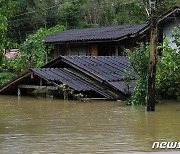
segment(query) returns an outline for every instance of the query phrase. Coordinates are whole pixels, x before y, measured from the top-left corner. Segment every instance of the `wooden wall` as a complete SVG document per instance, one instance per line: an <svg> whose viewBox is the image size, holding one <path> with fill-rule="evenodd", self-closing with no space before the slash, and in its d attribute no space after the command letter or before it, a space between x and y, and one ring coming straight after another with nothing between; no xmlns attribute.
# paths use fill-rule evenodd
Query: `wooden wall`
<svg viewBox="0 0 180 154"><path fill-rule="evenodd" d="M113 42L89 43L83 43L65 44L59 44L55 45L54 54L54 58L55 58L61 55L66 56L75 55L82 56L124 56L125 54L124 50L127 48L131 50L133 50L133 49L135 45L134 41L130 40L126 39L128 40L125 40L117 42Z"/></svg>
<svg viewBox="0 0 180 154"><path fill-rule="evenodd" d="M54 53L54 58L56 58L61 55L64 56L76 55L81 56L79 55L90 56L98 56L98 49L97 44L70 44L72 45L66 44L61 44L63 45L58 44L56 46L55 44Z"/></svg>

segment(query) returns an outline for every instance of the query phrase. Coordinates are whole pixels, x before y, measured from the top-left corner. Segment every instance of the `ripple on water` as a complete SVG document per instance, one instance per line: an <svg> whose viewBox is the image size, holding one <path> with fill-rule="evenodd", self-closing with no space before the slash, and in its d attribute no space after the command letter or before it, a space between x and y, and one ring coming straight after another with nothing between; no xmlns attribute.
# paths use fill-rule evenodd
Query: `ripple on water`
<svg viewBox="0 0 180 154"><path fill-rule="evenodd" d="M156 106L156 112L150 113L144 112L144 107L142 106L133 107L125 106L120 102L106 102L100 101L89 103L80 103L76 101L67 101L44 99L38 99L27 97L22 97L18 101L17 97L1 96L0 99L0 148L2 154L10 154L15 152L20 154L29 153L35 154L46 153L78 153L118 153L142 151L150 151L155 152L151 148L153 141L180 141L179 131L180 129L180 112L178 112L176 108L180 108L180 104L171 100L170 102L165 101Z"/></svg>

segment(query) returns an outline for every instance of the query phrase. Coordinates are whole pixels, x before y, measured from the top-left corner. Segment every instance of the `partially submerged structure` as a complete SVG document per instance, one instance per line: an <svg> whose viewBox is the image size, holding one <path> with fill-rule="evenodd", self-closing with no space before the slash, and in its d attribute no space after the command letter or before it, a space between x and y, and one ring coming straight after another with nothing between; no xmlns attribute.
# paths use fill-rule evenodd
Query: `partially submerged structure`
<svg viewBox="0 0 180 154"><path fill-rule="evenodd" d="M26 94L30 92L31 94L35 90L39 89L43 89L47 95L57 95L62 94L65 90L70 96L75 97L80 93L81 93L86 97L91 97L111 99L111 100L124 99L132 92L135 80L135 73L131 71L127 58L122 56L61 56L47 64L42 68L33 69L29 69L28 71L23 73L8 84L1 88L0 91L1 94L16 94L21 95ZM129 75L131 81L129 85L126 85L123 81L124 70L127 70L131 72L130 77ZM66 84L66 88L62 88L62 84Z"/></svg>
<svg viewBox="0 0 180 154"><path fill-rule="evenodd" d="M30 69L20 75L4 86L0 90L0 94L16 94L21 95L34 92L39 90L46 95L65 95L68 93L70 96L78 99L81 93L87 97L105 98L114 100L121 99L125 99L133 90L135 82L135 74L130 68L127 57L125 57L124 49L127 48L133 50L137 43L138 42L147 42L149 39L149 31L150 29L149 24L140 24L117 26L94 28L79 29L69 30L44 37L45 45L53 45L54 49L53 54L56 59L50 62L41 68L34 69ZM180 7L175 7L159 17L158 26L158 39L161 43L165 36L169 38L170 41L172 41L172 29L180 24L179 16L180 16ZM127 70L131 72L129 76L130 82L128 86L124 82L124 70ZM172 47L174 46L173 42Z"/></svg>

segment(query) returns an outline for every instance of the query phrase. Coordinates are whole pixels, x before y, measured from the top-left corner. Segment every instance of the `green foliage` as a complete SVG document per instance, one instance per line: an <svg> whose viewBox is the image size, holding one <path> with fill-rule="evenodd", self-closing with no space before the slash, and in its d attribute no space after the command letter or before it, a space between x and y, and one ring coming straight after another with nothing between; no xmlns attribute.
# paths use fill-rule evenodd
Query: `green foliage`
<svg viewBox="0 0 180 154"><path fill-rule="evenodd" d="M4 44L5 40L5 36L7 29L8 24L7 23L8 20L12 14L12 9L11 0L1 0L0 3L0 63L1 65L3 54Z"/></svg>
<svg viewBox="0 0 180 154"><path fill-rule="evenodd" d="M117 13L115 14L113 18L114 18L113 20L114 24L127 24L142 23L146 21L147 19L146 11L145 10L144 6L140 3L130 3L125 5L119 4L119 5L117 9Z"/></svg>
<svg viewBox="0 0 180 154"><path fill-rule="evenodd" d="M128 50L127 52L130 63L130 64L133 69L137 74L136 79L136 83L133 94L132 95L126 102L127 105L140 105L145 104L145 99L147 91L147 84L148 66L148 59L149 51L149 47L147 44L146 47L143 43L138 47L137 47L133 53Z"/></svg>
<svg viewBox="0 0 180 154"><path fill-rule="evenodd" d="M167 39L166 40L165 38L164 43L160 48L162 49L162 57L159 57L159 59L157 67L156 83L157 93L161 98L172 98L179 99L180 97L180 50L171 48ZM177 46L180 38L180 37L179 37L175 39L175 42L177 42ZM179 49L179 46L178 47Z"/></svg>
<svg viewBox="0 0 180 154"><path fill-rule="evenodd" d="M56 26L47 30L43 28L39 29L36 33L28 36L25 42L20 45L20 50L22 54L22 57L20 58L21 68L25 68L24 69L32 67L39 67L45 64L46 60L46 47L44 43L43 38L45 35L49 35L66 29L64 28L66 27L59 25ZM52 48L51 46L48 50L48 53L49 55ZM49 56L48 57L49 59Z"/></svg>
<svg viewBox="0 0 180 154"><path fill-rule="evenodd" d="M79 94L74 95L79 98L83 98L85 96L81 93L77 93Z"/></svg>
<svg viewBox="0 0 180 154"><path fill-rule="evenodd" d="M32 94L34 94L36 96L44 96L48 93L48 89L46 88L38 88L34 90L33 89Z"/></svg>
<svg viewBox="0 0 180 154"><path fill-rule="evenodd" d="M18 55L11 59L6 59L4 56L2 59L0 67L0 85L3 85L13 77L23 71L31 67L40 67L45 64L46 61L46 47L43 41L43 37L46 35L53 34L53 33L61 31L65 29L64 26L58 25L54 27L47 30L47 29L42 28L38 30L35 34L29 35L25 42L21 44L19 48L20 50L21 56L18 56ZM51 60L50 51L52 50L52 46L47 49L48 51L48 60ZM4 72L7 72L9 75L6 80L5 77Z"/></svg>
<svg viewBox="0 0 180 154"><path fill-rule="evenodd" d="M0 86L10 81L15 75L14 73L8 72L0 72Z"/></svg>
<svg viewBox="0 0 180 154"><path fill-rule="evenodd" d="M147 21L147 15L145 9L145 7L142 2L145 0L138 0L140 1L132 0L85 0L39 0L7 0L12 1L11 4L14 9L13 15L11 19L8 23L8 37L12 42L21 43L25 40L26 36L36 31L41 28L45 28L47 29L53 27L58 24L63 25L68 29L75 28L79 28L99 26L117 25L122 24L142 23ZM166 11L170 8L176 5L179 6L179 0L161 0L158 10L160 15ZM148 2L150 1L146 0L147 6L149 6ZM6 0L0 0L2 1L7 2ZM3 10L9 10L8 8ZM9 7L10 5L6 5Z"/></svg>
<svg viewBox="0 0 180 154"><path fill-rule="evenodd" d="M180 98L180 52L179 48L180 40L180 27L175 28L173 35L174 37L174 43L176 43L177 48L171 48L169 43L167 39L165 39L163 45L157 47L162 50L162 54L163 55L158 58L158 62L156 68L156 97L161 98L171 98L179 100ZM136 71L137 75L137 79L135 88L133 93L131 97L126 101L127 105L138 105L145 104L146 102L147 91L148 61L149 50L149 45L145 46L141 43L140 47L136 48L135 52L131 53L130 51L127 52L132 68Z"/></svg>
<svg viewBox="0 0 180 154"><path fill-rule="evenodd" d="M64 82L62 85L61 83L59 87L64 91L65 91L67 90L67 86Z"/></svg>
<svg viewBox="0 0 180 154"><path fill-rule="evenodd" d="M180 52L180 26L176 26L178 27L174 28L173 32L173 36L174 40L173 42L176 44L177 48L177 52Z"/></svg>
<svg viewBox="0 0 180 154"><path fill-rule="evenodd" d="M158 12L159 14L163 14L163 13L171 8L173 8L175 6L180 6L180 1L178 0L161 0L160 2L159 0Z"/></svg>
<svg viewBox="0 0 180 154"><path fill-rule="evenodd" d="M81 20L80 19L81 14L83 9L83 6L80 0L75 0L71 2L65 2L64 4L60 5L59 9L60 19L64 25L65 26L69 28L74 28L78 26Z"/></svg>

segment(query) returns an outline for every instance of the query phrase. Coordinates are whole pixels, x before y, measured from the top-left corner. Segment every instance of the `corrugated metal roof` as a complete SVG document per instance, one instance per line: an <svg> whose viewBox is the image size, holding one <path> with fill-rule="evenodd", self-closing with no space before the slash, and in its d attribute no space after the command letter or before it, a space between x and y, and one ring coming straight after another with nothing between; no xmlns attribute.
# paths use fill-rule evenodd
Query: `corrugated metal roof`
<svg viewBox="0 0 180 154"><path fill-rule="evenodd" d="M92 85L92 84L86 81L79 76L74 74L67 69L61 68L33 68L35 69L31 69L35 74L45 79L55 83L57 84L64 83L69 87L74 90L77 91L94 91L106 97L107 98L112 99L114 98L110 95L104 92L102 88L96 85Z"/></svg>
<svg viewBox="0 0 180 154"><path fill-rule="evenodd" d="M117 89L123 92L124 94L127 89L123 81L124 79L124 72L125 70L129 70L131 72L130 77L131 81L135 80L136 76L136 73L132 71L127 57L123 56L62 56L62 58L74 65L76 65L76 68L80 68L84 70L85 70L86 73L90 73L97 77L108 84ZM132 82L130 85L130 92L132 92L133 91L134 85Z"/></svg>
<svg viewBox="0 0 180 154"><path fill-rule="evenodd" d="M54 43L59 42L57 43L74 42L93 41L104 40L117 40L125 36L129 35L133 35L137 33L141 30L145 28L146 28L147 24L134 24L132 25L125 25L106 27L87 28L85 29L77 29L69 30L57 33L47 36L44 37L45 44L46 43Z"/></svg>
<svg viewBox="0 0 180 154"><path fill-rule="evenodd" d="M55 82L59 82L67 84L69 87L75 89L73 90L82 91L86 91L94 89L92 88L93 87L87 84L89 83L85 83L82 79L81 80L78 76L74 75L66 70L62 68L42 68L40 69L36 68L34 69L30 69L34 72L42 77L47 79L48 80Z"/></svg>
<svg viewBox="0 0 180 154"><path fill-rule="evenodd" d="M131 72L130 77L131 80L130 87L129 91L132 92L134 87L134 81L136 77L136 73L132 71L127 57L123 56L62 56L62 60L64 59L65 61L76 66L77 69L83 69L88 75L89 73L98 78L103 82L115 88L124 93L126 93L127 88L124 83L123 81L124 77L124 72L125 70L129 70Z"/></svg>
<svg viewBox="0 0 180 154"><path fill-rule="evenodd" d="M130 76L130 79L135 79L136 76L134 71L133 73L132 70L129 64L128 59L127 57L123 56L62 56L64 59L85 70L97 76L106 81L110 81L108 82L115 81L119 81L123 80L124 70L128 70L132 72Z"/></svg>
<svg viewBox="0 0 180 154"><path fill-rule="evenodd" d="M17 89L18 85L24 85L28 84L34 80L30 77L32 72L36 75L48 81L54 85L58 86L63 83L64 83L69 87L75 91L79 91L85 92L92 91L96 92L109 99L117 99L122 98L122 99L126 97L127 88L124 84L123 79L124 69L131 70L128 61L127 57L117 56L62 56L54 60L43 67L45 68L37 68L31 69L25 73L21 74L20 76L13 80L5 86L0 89L0 93L8 92L11 88L13 91ZM130 77L132 81L134 81L136 74L133 72ZM132 83L130 86L130 92L134 88Z"/></svg>

